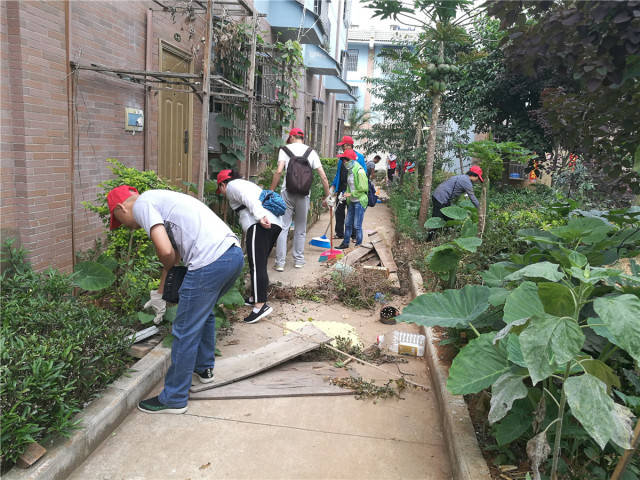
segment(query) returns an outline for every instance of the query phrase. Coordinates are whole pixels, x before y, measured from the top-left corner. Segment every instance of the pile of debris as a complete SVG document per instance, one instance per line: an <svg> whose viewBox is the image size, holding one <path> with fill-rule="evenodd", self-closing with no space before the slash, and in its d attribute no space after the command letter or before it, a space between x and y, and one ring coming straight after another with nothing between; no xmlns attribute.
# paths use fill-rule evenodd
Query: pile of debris
<svg viewBox="0 0 640 480"><path fill-rule="evenodd" d="M347 253L339 262L352 267L361 266L368 273L374 274L389 280L392 285L392 292L395 294L401 294L400 284L398 274L398 268L395 262L390 248L382 231L369 231L363 233L363 243Z"/></svg>

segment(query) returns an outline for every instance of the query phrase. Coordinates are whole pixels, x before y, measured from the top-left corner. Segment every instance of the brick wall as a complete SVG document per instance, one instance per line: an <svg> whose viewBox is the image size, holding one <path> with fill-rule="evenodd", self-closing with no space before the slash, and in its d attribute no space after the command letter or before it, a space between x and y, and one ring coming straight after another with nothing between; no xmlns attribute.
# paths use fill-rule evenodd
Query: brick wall
<svg viewBox="0 0 640 480"><path fill-rule="evenodd" d="M75 119L73 144L75 152L72 165L68 123L66 68L65 2L10 2L0 2L2 43L2 202L0 209L3 235L16 235L28 250L34 267L41 269L50 266L68 271L72 268L72 210L76 252L93 246L95 239L104 234L104 227L97 216L82 207L82 201L93 201L100 190L99 184L112 176L105 160L110 157L117 158L127 165L142 169L145 155L143 131L134 135L124 130L124 107L144 108L144 87L102 74L83 70L74 74L74 95L72 101ZM174 18L151 1L71 1L71 60L84 65L95 63L116 68L145 70L147 9L153 8L153 37L150 41L152 54L151 70L159 70L159 45L161 39L193 54L194 74L202 71L202 38L205 28L204 14L200 14L190 23L179 13ZM158 92L151 91L149 114L145 121L151 140L147 158L148 168L157 169ZM198 181L201 104L193 95L193 131L191 139L193 164L193 181ZM75 188L73 202L71 196L71 165ZM179 43L174 40L175 32L183 38ZM190 26L195 31L189 40Z"/></svg>

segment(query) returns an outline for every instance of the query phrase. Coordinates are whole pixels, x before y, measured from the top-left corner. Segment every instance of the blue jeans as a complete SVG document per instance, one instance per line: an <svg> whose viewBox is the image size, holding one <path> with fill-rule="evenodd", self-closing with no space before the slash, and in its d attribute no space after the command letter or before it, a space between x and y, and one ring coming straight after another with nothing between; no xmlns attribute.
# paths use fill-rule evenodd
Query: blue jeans
<svg viewBox="0 0 640 480"><path fill-rule="evenodd" d="M183 408L186 404L194 370L200 371L214 366L215 358L215 317L213 309L219 298L231 288L243 268L243 252L238 246L231 246L223 255L210 264L199 269L188 271L179 290L179 300L177 314L173 324L172 333L174 337L171 352L171 364L166 375L164 387L158 398L160 402L172 408Z"/></svg>
<svg viewBox="0 0 640 480"><path fill-rule="evenodd" d="M345 225L343 244L348 246L353 231L355 230L356 238L355 245L360 245L363 239L362 226L365 210L365 209L358 200L349 203L347 208L347 213Z"/></svg>

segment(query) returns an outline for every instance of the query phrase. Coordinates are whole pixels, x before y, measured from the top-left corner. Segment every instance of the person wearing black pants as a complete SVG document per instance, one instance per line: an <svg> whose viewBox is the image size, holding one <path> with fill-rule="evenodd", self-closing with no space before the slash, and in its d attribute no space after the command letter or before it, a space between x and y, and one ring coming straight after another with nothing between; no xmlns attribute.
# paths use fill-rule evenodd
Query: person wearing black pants
<svg viewBox="0 0 640 480"><path fill-rule="evenodd" d="M270 314L273 310L267 303L267 294L269 283L267 268L267 261L282 229L282 218L275 215L263 206L260 197L263 189L257 185L241 178L235 170L223 170L217 175L218 191L227 197L230 207L239 214L239 222L246 235L246 246L251 278L251 296L245 300L245 304L253 306L252 312L244 319L244 323L255 323Z"/></svg>

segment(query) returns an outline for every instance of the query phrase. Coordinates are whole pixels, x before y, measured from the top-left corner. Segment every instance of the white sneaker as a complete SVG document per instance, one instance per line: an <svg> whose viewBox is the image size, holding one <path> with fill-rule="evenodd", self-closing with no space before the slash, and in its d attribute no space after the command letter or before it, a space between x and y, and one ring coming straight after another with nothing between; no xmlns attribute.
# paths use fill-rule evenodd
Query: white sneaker
<svg viewBox="0 0 640 480"><path fill-rule="evenodd" d="M279 272L283 272L284 270L284 265L276 265L278 264L274 265L274 270L278 271Z"/></svg>
<svg viewBox="0 0 640 480"><path fill-rule="evenodd" d="M305 265L305 263L295 263L294 266L294 268L303 268Z"/></svg>

